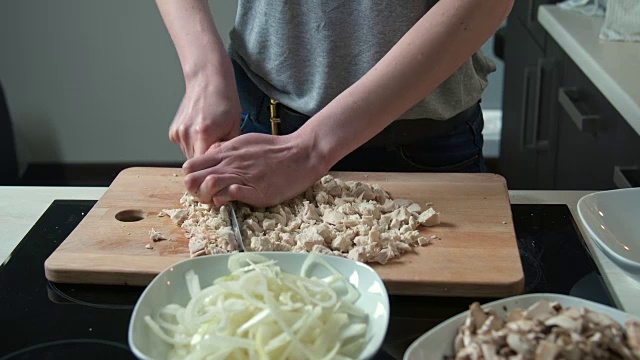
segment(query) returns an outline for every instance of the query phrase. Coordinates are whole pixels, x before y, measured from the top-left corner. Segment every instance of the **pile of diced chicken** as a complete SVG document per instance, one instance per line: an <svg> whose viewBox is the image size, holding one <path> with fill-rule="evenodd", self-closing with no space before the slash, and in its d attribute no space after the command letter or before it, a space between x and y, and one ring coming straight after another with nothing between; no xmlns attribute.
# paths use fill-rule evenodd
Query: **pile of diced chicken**
<svg viewBox="0 0 640 360"><path fill-rule="evenodd" d="M426 237L418 231L419 226L432 226L440 223L439 214L431 206L423 210L419 204L404 200L394 200L381 186L354 181L344 181L327 174L304 193L282 204L268 208L255 208L243 204L239 205L236 212L247 251L274 251L315 252L346 257L361 262L376 262L384 264L417 246L428 245L435 236ZM168 215L175 222L184 229L189 240L189 249L192 257L201 255L234 252L238 250L228 213L224 206L217 210L199 202L191 194L185 194L180 201L184 208L161 211L160 216Z"/></svg>
<svg viewBox="0 0 640 360"><path fill-rule="evenodd" d="M505 320L492 310L484 311L478 303L473 303L464 324L459 330L454 343L455 359L545 359L640 359L640 321L627 320L624 328L612 318L604 314L584 308L571 307L563 308L559 303L542 300L526 309L514 309L509 312Z"/></svg>

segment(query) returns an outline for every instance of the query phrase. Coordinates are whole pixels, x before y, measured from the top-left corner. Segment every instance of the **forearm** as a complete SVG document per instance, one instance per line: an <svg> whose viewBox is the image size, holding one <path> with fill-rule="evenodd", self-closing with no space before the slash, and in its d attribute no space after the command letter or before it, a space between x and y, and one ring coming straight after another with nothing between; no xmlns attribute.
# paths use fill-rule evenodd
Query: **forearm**
<svg viewBox="0 0 640 360"><path fill-rule="evenodd" d="M294 135L312 144L317 156L322 157L322 163L327 169L349 153L370 139L419 101L430 93L453 73L494 34L510 11L514 0L441 0L415 25L400 40L367 74L337 97L311 119Z"/></svg>
<svg viewBox="0 0 640 360"><path fill-rule="evenodd" d="M216 28L210 12L207 0L156 0L158 8L174 44L180 60L185 79L188 82L205 72L209 75L213 73L225 74L230 72L230 63L221 38Z"/></svg>

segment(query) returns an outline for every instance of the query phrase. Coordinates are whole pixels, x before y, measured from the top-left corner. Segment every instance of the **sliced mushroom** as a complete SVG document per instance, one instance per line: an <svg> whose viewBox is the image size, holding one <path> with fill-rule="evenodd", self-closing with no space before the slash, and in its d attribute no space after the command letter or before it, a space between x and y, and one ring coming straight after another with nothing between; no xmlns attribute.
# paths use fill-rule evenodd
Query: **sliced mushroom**
<svg viewBox="0 0 640 360"><path fill-rule="evenodd" d="M473 343L468 346L464 348L456 355L455 359L458 360L479 360L483 359L481 347L476 343Z"/></svg>
<svg viewBox="0 0 640 360"><path fill-rule="evenodd" d="M528 319L538 320L543 322L549 318L553 316L557 315L557 313L551 306L549 302L545 300L541 300L532 305L524 312L523 316Z"/></svg>
<svg viewBox="0 0 640 360"><path fill-rule="evenodd" d="M625 321L625 327L627 331L627 344L632 350L636 357L640 358L640 321L630 320Z"/></svg>
<svg viewBox="0 0 640 360"><path fill-rule="evenodd" d="M557 345L553 343L546 340L542 340L538 345L535 352L535 360L554 360L560 352L561 348Z"/></svg>
<svg viewBox="0 0 640 360"><path fill-rule="evenodd" d="M509 347L513 349L516 353L524 355L525 357L534 352L535 350L531 342L527 340L525 336L517 333L509 333L507 336L506 341Z"/></svg>
<svg viewBox="0 0 640 360"><path fill-rule="evenodd" d="M471 331L475 333L479 329L480 329L487 319L488 317L483 310L478 302L475 302L471 304L469 311L469 316L472 321L471 324Z"/></svg>
<svg viewBox="0 0 640 360"><path fill-rule="evenodd" d="M561 314L550 318L543 323L548 326L558 326L562 328L566 329L572 332L581 332L583 323L582 319L575 319L565 315Z"/></svg>
<svg viewBox="0 0 640 360"><path fill-rule="evenodd" d="M513 332L524 333L528 332L535 331L537 327L537 323L533 320L528 319L524 318L519 320L510 322L506 324L507 329L508 329Z"/></svg>
<svg viewBox="0 0 640 360"><path fill-rule="evenodd" d="M507 322L510 322L520 320L524 318L525 316L524 317L525 310L523 309L514 309L509 312L507 316Z"/></svg>
<svg viewBox="0 0 640 360"><path fill-rule="evenodd" d="M481 343L480 346L483 358L483 359L488 360L499 360L501 356L497 355L497 350L495 345L490 343Z"/></svg>
<svg viewBox="0 0 640 360"><path fill-rule="evenodd" d="M504 322L499 316L495 315L490 315L477 331L478 334L487 334L500 329L504 327L505 323Z"/></svg>

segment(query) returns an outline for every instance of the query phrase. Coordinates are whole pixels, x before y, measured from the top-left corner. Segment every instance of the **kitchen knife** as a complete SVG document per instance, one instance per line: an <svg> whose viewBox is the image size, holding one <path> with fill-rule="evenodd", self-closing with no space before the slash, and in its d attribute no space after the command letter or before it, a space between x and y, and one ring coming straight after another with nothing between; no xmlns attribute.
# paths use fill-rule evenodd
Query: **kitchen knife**
<svg viewBox="0 0 640 360"><path fill-rule="evenodd" d="M235 209L235 205L233 201L232 201L228 203L229 213L230 221L231 219L232 228L234 232L237 244L241 252L246 252L242 237L238 223L236 214Z"/></svg>

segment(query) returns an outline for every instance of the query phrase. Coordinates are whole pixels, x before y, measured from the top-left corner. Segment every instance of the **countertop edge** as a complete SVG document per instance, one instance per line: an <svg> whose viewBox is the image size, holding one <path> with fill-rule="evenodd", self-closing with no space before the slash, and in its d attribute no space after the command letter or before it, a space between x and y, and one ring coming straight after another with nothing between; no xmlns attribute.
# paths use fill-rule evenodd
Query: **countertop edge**
<svg viewBox="0 0 640 360"><path fill-rule="evenodd" d="M637 133L640 135L640 103L637 101L618 84L602 66L562 24L556 20L556 16L551 12L556 11L572 11L562 9L555 5L541 5L538 10L538 20L542 26L559 45L611 103L614 107ZM604 21L598 18L593 18L587 17L575 12L575 16L584 16L586 21ZM640 93L637 98L640 99Z"/></svg>

